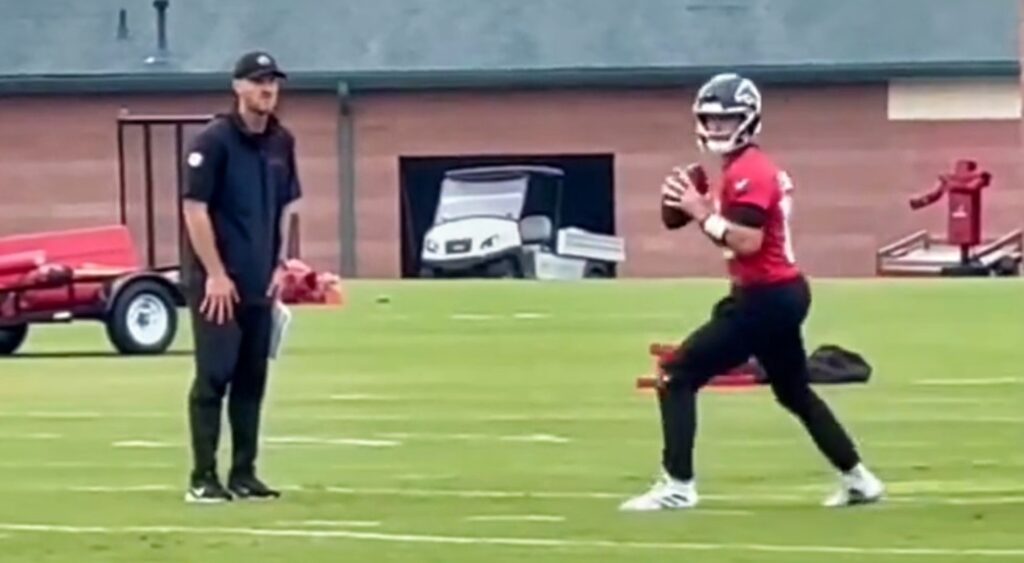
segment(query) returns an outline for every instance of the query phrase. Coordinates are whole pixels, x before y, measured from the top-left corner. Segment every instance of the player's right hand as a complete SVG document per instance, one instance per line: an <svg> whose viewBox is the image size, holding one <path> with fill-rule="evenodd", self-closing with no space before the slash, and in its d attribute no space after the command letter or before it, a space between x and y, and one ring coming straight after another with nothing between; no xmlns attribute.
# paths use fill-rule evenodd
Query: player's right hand
<svg viewBox="0 0 1024 563"><path fill-rule="evenodd" d="M219 325L233 319L234 306L239 300L236 288L230 277L225 274L210 275L206 282L204 298L200 306L200 312L209 321Z"/></svg>

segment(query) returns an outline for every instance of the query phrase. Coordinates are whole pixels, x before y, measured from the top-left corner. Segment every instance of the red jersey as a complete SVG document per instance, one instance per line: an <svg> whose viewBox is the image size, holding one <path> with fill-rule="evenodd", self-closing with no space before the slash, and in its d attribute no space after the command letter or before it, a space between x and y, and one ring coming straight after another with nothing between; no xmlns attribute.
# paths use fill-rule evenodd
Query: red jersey
<svg viewBox="0 0 1024 563"><path fill-rule="evenodd" d="M767 217L763 229L764 237L760 249L751 255L740 256L726 249L729 273L734 285L745 286L777 282L797 278L800 274L793 251L789 220L792 212L792 198L793 184L788 174L776 166L759 147L750 146L725 165L721 185L715 201L718 211L728 216L728 208L736 204L753 205L765 211Z"/></svg>

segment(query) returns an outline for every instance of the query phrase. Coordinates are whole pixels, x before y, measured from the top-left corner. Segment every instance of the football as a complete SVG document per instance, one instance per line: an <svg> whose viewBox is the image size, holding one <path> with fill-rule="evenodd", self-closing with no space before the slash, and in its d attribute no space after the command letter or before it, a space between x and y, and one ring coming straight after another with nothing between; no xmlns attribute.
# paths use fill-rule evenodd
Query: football
<svg viewBox="0 0 1024 563"><path fill-rule="evenodd" d="M661 216L663 224L666 229L673 230L685 227L692 221L692 217L684 212L666 205L664 196L663 195L661 207ZM709 188L709 182L705 171L700 164L694 163L687 166L684 171L690 182L702 195L707 193Z"/></svg>
<svg viewBox="0 0 1024 563"><path fill-rule="evenodd" d="M678 209L669 207L663 202L661 206L661 216L663 224L667 230L672 230L679 229L684 227L692 221L692 217Z"/></svg>
<svg viewBox="0 0 1024 563"><path fill-rule="evenodd" d="M701 195L706 195L710 188L708 177L703 167L699 163L694 163L687 166L685 169L686 174L694 186Z"/></svg>

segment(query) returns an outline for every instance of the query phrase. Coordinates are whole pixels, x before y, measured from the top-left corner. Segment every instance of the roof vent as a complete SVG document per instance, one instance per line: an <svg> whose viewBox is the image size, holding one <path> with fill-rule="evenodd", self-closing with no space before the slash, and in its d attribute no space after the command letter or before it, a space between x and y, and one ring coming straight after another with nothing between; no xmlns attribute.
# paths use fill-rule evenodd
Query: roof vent
<svg viewBox="0 0 1024 563"><path fill-rule="evenodd" d="M120 41L128 40L130 36L127 21L127 10L122 7L119 11L118 16L117 39Z"/></svg>
<svg viewBox="0 0 1024 563"><path fill-rule="evenodd" d="M145 62L149 65L161 65L169 62L169 53L167 44L166 21L166 12L169 6L169 0L154 0L153 5L157 13L157 49L155 54L148 57Z"/></svg>

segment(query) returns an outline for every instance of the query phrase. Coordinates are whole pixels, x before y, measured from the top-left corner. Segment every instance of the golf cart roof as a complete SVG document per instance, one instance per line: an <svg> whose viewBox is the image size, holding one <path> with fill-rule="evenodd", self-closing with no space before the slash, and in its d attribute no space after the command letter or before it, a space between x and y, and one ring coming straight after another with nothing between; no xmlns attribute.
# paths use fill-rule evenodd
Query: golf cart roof
<svg viewBox="0 0 1024 563"><path fill-rule="evenodd" d="M506 165L502 166L494 166L465 168L450 170L445 174L446 178L464 181L501 181L533 174L561 178L565 175L561 169L545 166L517 165Z"/></svg>

